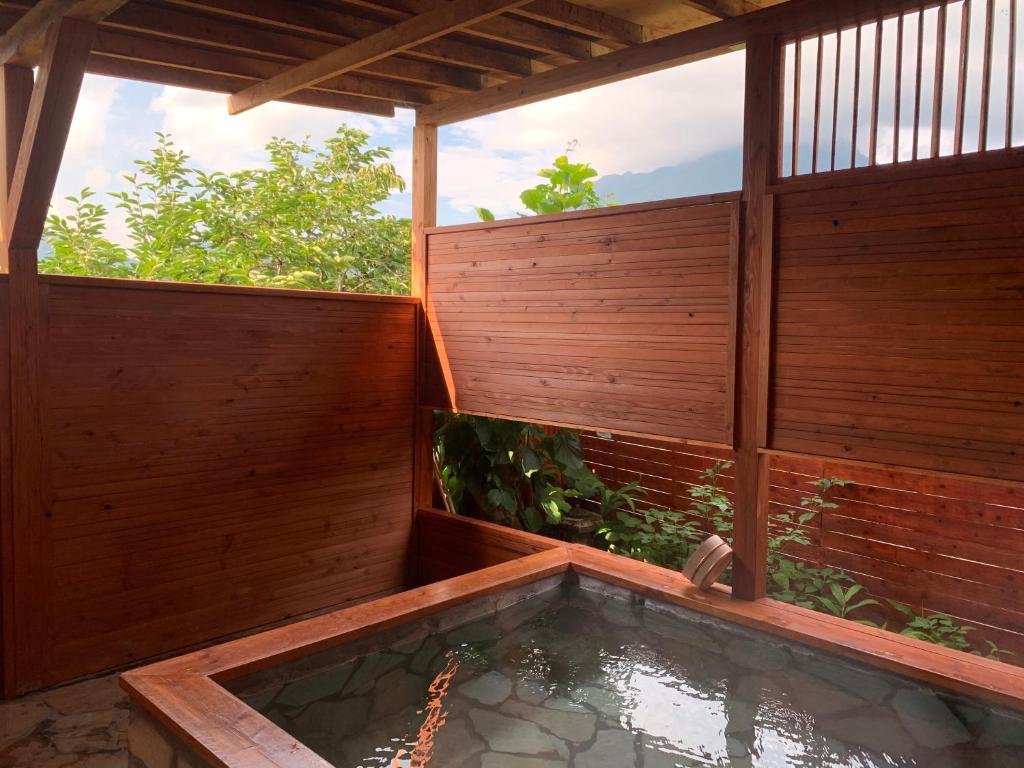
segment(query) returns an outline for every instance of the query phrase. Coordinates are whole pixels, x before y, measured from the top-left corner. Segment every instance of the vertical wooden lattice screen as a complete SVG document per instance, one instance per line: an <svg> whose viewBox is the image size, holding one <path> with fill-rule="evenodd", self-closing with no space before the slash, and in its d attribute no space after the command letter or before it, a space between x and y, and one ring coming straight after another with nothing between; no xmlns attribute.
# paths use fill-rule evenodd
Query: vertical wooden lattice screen
<svg viewBox="0 0 1024 768"><path fill-rule="evenodd" d="M1024 31L1018 0L961 0L923 4L921 8L789 41L783 47L784 63L780 175L786 177L1011 148L1024 144L1024 108L1017 94L1022 73L1021 39Z"/></svg>

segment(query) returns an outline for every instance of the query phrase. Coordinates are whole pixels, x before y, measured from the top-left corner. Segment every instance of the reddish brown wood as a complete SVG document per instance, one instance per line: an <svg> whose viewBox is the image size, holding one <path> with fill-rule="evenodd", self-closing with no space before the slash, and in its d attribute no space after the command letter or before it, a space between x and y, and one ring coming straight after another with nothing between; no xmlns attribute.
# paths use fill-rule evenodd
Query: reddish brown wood
<svg viewBox="0 0 1024 768"><path fill-rule="evenodd" d="M883 30L882 21L877 21L875 25L873 61L872 73L871 108L870 116L869 135L868 166L874 166L877 162L877 153L879 122L880 92L880 81L882 65L882 42Z"/></svg>
<svg viewBox="0 0 1024 768"><path fill-rule="evenodd" d="M38 247L68 135L96 26L94 23L65 18L51 26L47 36L35 86L25 123L25 129L8 194L8 218L5 238L10 249L34 249Z"/></svg>
<svg viewBox="0 0 1024 768"><path fill-rule="evenodd" d="M443 363L431 328L427 287L428 258L426 230L436 225L437 194L437 127L418 124L414 129L413 146L413 177L412 256L411 279L413 296L420 300L417 316L416 350L417 364L416 411L415 415L413 496L411 514L419 507L430 507L433 501L434 481L433 441L434 419L432 411L418 406L437 402L437 374Z"/></svg>
<svg viewBox="0 0 1024 768"><path fill-rule="evenodd" d="M934 76L930 157L934 158L939 157L940 147L944 85L945 51L947 32L947 5L944 3L939 6L937 13L935 49Z"/></svg>
<svg viewBox="0 0 1024 768"><path fill-rule="evenodd" d="M16 652L19 638L15 630L15 579L14 556L16 546L12 488L13 466L11 436L12 415L10 393L10 340L9 287L6 274L0 286L0 402L0 623L1 664L3 673L0 677L0 693L7 698L14 695L16 684ZM0 69L0 211L0 228L6 231L7 212L6 197L9 190L29 108L33 84L33 74L29 68L7 65ZM9 272L10 254L6 246L0 246L0 270Z"/></svg>
<svg viewBox="0 0 1024 768"><path fill-rule="evenodd" d="M1015 81L1017 38L1016 30L1017 24L1017 0L1009 0L1009 20L1007 75L1006 114L1004 147L1009 149L1013 144L1014 115L1015 101Z"/></svg>
<svg viewBox="0 0 1024 768"><path fill-rule="evenodd" d="M1024 479L1018 448L1024 429L1024 409L1020 404L1023 298L1007 287L1020 280L1022 260L1016 230L1024 201L1018 169L937 176L896 177L863 186L838 186L779 195L777 316L771 447L1013 480Z"/></svg>
<svg viewBox="0 0 1024 768"><path fill-rule="evenodd" d="M816 173L818 169L818 157L820 142L821 100L823 59L823 35L817 35L817 50L815 79L814 123L812 145L812 173Z"/></svg>
<svg viewBox="0 0 1024 768"><path fill-rule="evenodd" d="M959 53L959 58L954 135L954 154L963 154L967 81L970 52L971 0L963 0L962 8Z"/></svg>
<svg viewBox="0 0 1024 768"><path fill-rule="evenodd" d="M842 43L843 29L837 29L835 33L836 37L836 43L834 69L834 81L830 161L830 170L835 171L836 167L839 109L842 57Z"/></svg>
<svg viewBox="0 0 1024 768"><path fill-rule="evenodd" d="M647 206L625 206L578 215L535 218L429 231L429 270L428 319L443 366L450 376L454 407L461 411L553 424L564 424L719 443L729 442L730 289L735 237L734 203L699 200L694 206L686 200Z"/></svg>
<svg viewBox="0 0 1024 768"><path fill-rule="evenodd" d="M916 43L915 89L914 102L914 119L912 137L913 145L911 159L917 161L919 154L919 145L921 114L922 86L923 75L924 27L925 10L923 6L918 11L918 19Z"/></svg>
<svg viewBox="0 0 1024 768"><path fill-rule="evenodd" d="M853 93L853 99L851 137L850 164L851 169L856 168L860 104L860 85L861 75L862 35L863 26L859 24L856 26L853 65L854 70Z"/></svg>
<svg viewBox="0 0 1024 768"><path fill-rule="evenodd" d="M774 216L773 199L766 189L774 179L779 162L775 154L779 135L780 49L769 35L753 41L747 48L744 134L743 200L744 206L744 241L737 348L738 358L735 443L737 484L734 541L734 596L749 600L761 598L765 592L766 520L766 500L759 477L757 451L763 444L768 427L768 381L770 373L771 303L773 266Z"/></svg>
<svg viewBox="0 0 1024 768"><path fill-rule="evenodd" d="M435 510L420 509L416 515L417 573L416 584L428 584L466 574L533 554L562 547L562 543L549 538Z"/></svg>
<svg viewBox="0 0 1024 768"><path fill-rule="evenodd" d="M791 164L790 175L797 176L799 172L800 124L802 80L802 40L798 38L793 42L794 58L792 104L791 145ZM745 102L746 108L749 108L749 102Z"/></svg>
<svg viewBox="0 0 1024 768"><path fill-rule="evenodd" d="M15 490L28 500L15 524L23 533L16 559L18 623L21 629L19 690L55 683L338 604L399 589L406 583L411 523L415 303L412 299L177 285L47 277L40 282L37 377L21 396L38 398L40 449L15 428Z"/></svg>
<svg viewBox="0 0 1024 768"><path fill-rule="evenodd" d="M893 154L892 163L900 163L899 153L902 99L903 62L904 42L904 27L905 17L901 13L897 19L896 58L894 93L894 115L893 119L894 125Z"/></svg>
<svg viewBox="0 0 1024 768"><path fill-rule="evenodd" d="M988 147L988 130L992 83L992 62L995 31L994 16L994 6L995 0L986 0L985 11L984 43L982 69L979 120L979 130L978 147L979 151L985 151Z"/></svg>

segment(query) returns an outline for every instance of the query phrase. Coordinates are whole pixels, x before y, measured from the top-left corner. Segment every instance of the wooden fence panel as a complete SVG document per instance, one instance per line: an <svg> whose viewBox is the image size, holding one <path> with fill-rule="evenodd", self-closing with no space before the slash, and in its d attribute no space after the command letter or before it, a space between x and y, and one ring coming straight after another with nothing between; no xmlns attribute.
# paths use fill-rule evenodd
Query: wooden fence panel
<svg viewBox="0 0 1024 768"><path fill-rule="evenodd" d="M33 588L34 604L18 603L21 613L42 612L45 629L43 647L18 650L42 654L47 685L404 586L411 535L412 439L415 301L409 300L45 278L44 377L41 385L46 507L33 534L41 543L43 583Z"/></svg>
<svg viewBox="0 0 1024 768"><path fill-rule="evenodd" d="M812 544L789 549L789 555L818 567L842 568L884 605L866 615L895 627L902 626L898 612L888 606L888 600L900 601L918 611L952 614L959 622L976 628L968 637L983 649L987 639L1015 655L1003 660L1024 665L1024 491L1018 486L866 466L829 459L773 456L770 475L770 514L774 516L791 509L802 509L800 500L814 492L816 478L839 477L854 484L833 491L830 498L839 506L822 514L803 528ZM700 475L717 460L729 459L727 451L703 451L663 442L615 436L611 441L587 433L582 436L587 463L613 487L636 480L644 490L640 504L683 511L692 507L688 489L701 482ZM731 495L733 478L727 471L720 485Z"/></svg>
<svg viewBox="0 0 1024 768"><path fill-rule="evenodd" d="M842 185L787 193L784 184L777 195L777 274L769 446L780 450L1024 481L1024 386L1024 178L1016 169Z"/></svg>
<svg viewBox="0 0 1024 768"><path fill-rule="evenodd" d="M432 230L428 240L428 313L443 366L449 371L456 409L527 421L590 427L723 444L732 443L733 372L738 215L735 195Z"/></svg>

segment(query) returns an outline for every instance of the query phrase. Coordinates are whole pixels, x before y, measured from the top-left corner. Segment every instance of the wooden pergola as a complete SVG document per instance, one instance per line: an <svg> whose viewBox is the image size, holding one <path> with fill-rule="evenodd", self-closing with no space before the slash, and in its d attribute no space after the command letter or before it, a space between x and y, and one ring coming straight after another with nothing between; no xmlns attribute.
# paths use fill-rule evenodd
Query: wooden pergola
<svg viewBox="0 0 1024 768"><path fill-rule="evenodd" d="M1019 323L989 316L973 302L1017 300L982 280L954 319L977 311L978 348L999 358L979 374L963 375L957 350L944 357L949 340L928 332L942 324L929 314L908 353L906 371L897 363L857 384L890 395L911 417L835 394L849 372L838 366L833 391L802 393L800 365L792 364L783 392L776 377L779 301L798 305L803 295L779 297L778 273L812 248L826 267L897 238L908 276L928 255L911 233L922 227L946 249L961 249L994 226L1002 259L1013 257L1012 216L981 220L979 200L1012 207L1023 158L1012 144L1012 82L1006 146L970 156L963 146L963 96L957 106L959 146L952 157L937 156L941 119L936 118L932 153L908 163L835 172L835 128L832 137L832 168L819 168L821 94L827 91L819 41L814 92L813 174L782 168L785 45L896 16L903 42L903 12L935 7L944 26L947 3L904 0L687 0L637 3L626 0L306 0L15 0L0 3L2 84L3 268L9 305L9 402L0 425L0 504L4 517L4 691L13 694L400 587L406 557L416 562L413 519L433 505L432 431L435 408L602 430L601 416L619 415L616 432L735 451L734 599L759 601L766 593L770 463L774 455L813 455L853 461L883 471L909 468L942 479L993 482L1019 493L1024 466L1010 445L1022 435L1020 404L1004 392ZM262 318L267 295L281 302L325 302L327 316L381 312L397 343L391 396L410 405L389 437L412 457L408 484L388 489L388 503L402 508L402 514L364 536L367 550L335 557L358 564L358 556L389 557L387 574L367 584L261 608L251 606L229 622L206 616L191 634L147 624L174 621L176 615L140 616L133 636L89 666L68 662L49 667L58 651L38 651L49 639L51 588L49 569L54 459L89 454L97 429L66 439L74 415L55 415L44 373L54 368L46 335L53 322L52 294L71 306L71 292L94 290L89 311L130 290L120 281L62 279L38 274L39 244L84 74L88 73L224 92L232 114L278 100L381 116L414 108L412 299L389 300L238 289L142 286L167 302L169 322L188 313L176 301L223 301L225 324L237 313ZM629 379L616 397L591 371L556 371L582 394L568 405L503 391L503 403L459 384L466 348L446 350L447 309L431 290L459 296L459 249L485 264L494 236L525 250L547 239L594 237L591 212L520 222L436 229L438 127L740 49L746 49L743 188L734 194L624 208L597 225L611 231L595 248L613 251L619 231L657 225L682 240L699 222L724 257L706 265L729 291L722 309L670 307L674 333L704 313L725 317L710 323L708 350L719 370L705 377L714 393L667 427L640 417L652 396L659 407L687 411L686 391ZM104 576L138 602L159 578L126 556ZM867 302L825 309L853 315L867 341L891 344L877 305ZM121 473L131 475L134 450L156 465L169 449L147 434L134 437ZM935 438L927 422L943 418L946 402L975 395L981 401ZM879 130L878 35L868 124L873 167ZM915 323L919 306L889 301L892 323ZM115 502L90 498L83 515L98 527ZM787 321L811 335L828 332L819 315ZM546 387L552 371L540 365L522 374L532 388ZM800 106L795 106L789 130L793 159L800 155ZM212 467L243 440L234 432L206 459ZM975 688L997 675L980 661L970 669ZM963 391L931 385L928 375L963 378ZM231 389L206 403L212 414L236 401ZM882 655L875 637L858 637L858 653ZM306 394L325 410L334 404L312 385ZM887 214L907 197L923 197L919 207ZM215 581L224 553L204 554ZM156 402L180 382L162 382L151 393ZM926 62L916 62L918 112ZM963 217L964 231L933 235ZM515 348L498 347L493 353L515 362ZM375 423L357 414L361 439ZM501 286L493 281L486 300L501 301ZM130 312L144 314L147 302L131 299ZM415 361L400 360L403 344L415 350ZM230 551L237 531L226 532L223 547ZM173 437L184 444L197 433L183 431ZM265 546L277 545L268 523ZM856 274L810 280L854 280ZM628 373L629 352L616 361ZM954 212L941 209L943 190ZM130 359L103 383L131 367ZM161 367L155 354L146 371ZM991 43L983 58L991 70Z"/></svg>

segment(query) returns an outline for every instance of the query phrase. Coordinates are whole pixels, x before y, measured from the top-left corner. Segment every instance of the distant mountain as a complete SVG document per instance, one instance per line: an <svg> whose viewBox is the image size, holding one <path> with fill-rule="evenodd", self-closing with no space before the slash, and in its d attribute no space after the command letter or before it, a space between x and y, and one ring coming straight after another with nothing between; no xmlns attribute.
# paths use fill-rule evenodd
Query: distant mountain
<svg viewBox="0 0 1024 768"><path fill-rule="evenodd" d="M627 173L602 176L596 183L597 191L603 195L612 194L618 204L628 204L704 194L739 190L741 185L742 147L736 146L676 165L659 168L645 173Z"/></svg>
<svg viewBox="0 0 1024 768"><path fill-rule="evenodd" d="M601 177L596 184L598 192L603 195L612 194L618 204L638 203L713 193L736 191L741 188L742 160L742 147L735 146L672 166L662 167L649 172L616 174ZM837 160L840 167L848 166L850 154L850 143L840 140L837 147ZM810 170L811 160L809 148L801 152L800 165L802 173ZM858 166L866 165L868 158L858 151L856 161ZM823 164L827 161L824 148L820 157ZM788 152L783 156L783 162L789 165Z"/></svg>

